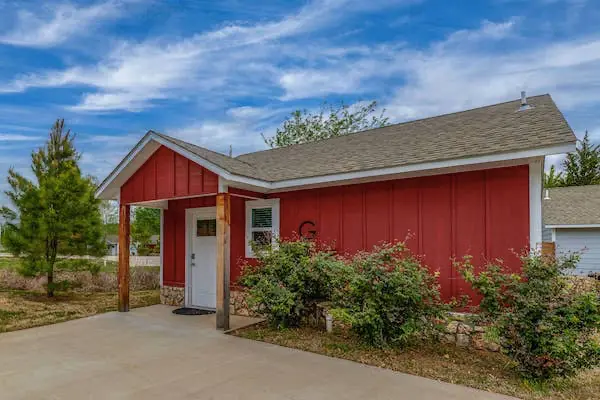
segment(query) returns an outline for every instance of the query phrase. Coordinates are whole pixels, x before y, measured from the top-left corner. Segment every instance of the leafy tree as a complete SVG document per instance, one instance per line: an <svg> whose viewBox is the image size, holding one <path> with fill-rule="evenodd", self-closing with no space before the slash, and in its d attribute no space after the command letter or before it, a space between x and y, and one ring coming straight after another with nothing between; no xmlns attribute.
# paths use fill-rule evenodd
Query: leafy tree
<svg viewBox="0 0 600 400"><path fill-rule="evenodd" d="M327 103L322 103L319 113L312 113L306 110L296 110L286 119L273 137L263 137L266 144L273 148L280 147L326 139L364 130L381 127L388 125L388 118L384 117L385 109L378 115L374 115L378 103L374 101L368 104L353 107L343 104L336 106L328 106Z"/></svg>
<svg viewBox="0 0 600 400"><path fill-rule="evenodd" d="M563 173L559 171L557 172L553 164L550 169L544 176L544 187L547 188L559 187L564 186L564 180Z"/></svg>
<svg viewBox="0 0 600 400"><path fill-rule="evenodd" d="M138 250L143 252L148 249L148 245L150 244L150 240L153 235L160 235L160 210L158 209L141 207L135 207L134 212L133 221L131 231L132 240L137 246Z"/></svg>
<svg viewBox="0 0 600 400"><path fill-rule="evenodd" d="M579 141L579 145L574 153L569 153L563 164L565 172L565 186L576 186L600 184L600 145L594 145L590 142L587 130L583 140Z"/></svg>
<svg viewBox="0 0 600 400"><path fill-rule="evenodd" d="M8 182L11 188L6 193L13 206L0 208L0 214L7 220L3 243L9 251L22 258L21 273L29 276L46 275L48 280L47 291L48 296L52 297L58 284L54 282L54 270L58 255L101 255L105 249L102 239L102 223L98 207L99 203L94 195L95 187L91 178L82 176L78 163L80 155L75 148L70 130L65 131L64 120L56 120L51 130L45 146L32 153L32 169L35 179L29 179L11 168L8 173Z"/></svg>
<svg viewBox="0 0 600 400"><path fill-rule="evenodd" d="M118 206L116 202L108 200L102 200L100 203L100 211L102 218L104 224L118 224Z"/></svg>

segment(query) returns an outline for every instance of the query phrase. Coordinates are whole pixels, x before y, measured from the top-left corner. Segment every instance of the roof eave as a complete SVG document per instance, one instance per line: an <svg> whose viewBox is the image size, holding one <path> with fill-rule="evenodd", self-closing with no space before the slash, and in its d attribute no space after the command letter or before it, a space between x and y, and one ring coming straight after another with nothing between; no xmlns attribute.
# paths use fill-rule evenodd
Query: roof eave
<svg viewBox="0 0 600 400"><path fill-rule="evenodd" d="M544 227L550 229L573 229L600 228L600 223L582 223L580 224L545 224Z"/></svg>
<svg viewBox="0 0 600 400"><path fill-rule="evenodd" d="M558 145L526 150L515 152L499 153L473 157L437 161L413 164L377 169L356 171L343 173L277 181L273 182L237 175L201 157L153 132L149 131L102 183L96 191L96 198L108 200L117 200L120 186L114 186L118 177L122 185L135 171L130 171L124 176L119 177L127 167L131 164L147 145L153 142L165 146L204 167L232 184L264 193L289 190L298 190L304 188L326 186L359 181L383 179L386 177L412 174L414 176L430 174L433 170L441 173L448 172L456 168L519 160L524 161L530 159L569 152L575 150L575 143L565 143ZM145 158L137 161L141 165L156 149L146 153Z"/></svg>

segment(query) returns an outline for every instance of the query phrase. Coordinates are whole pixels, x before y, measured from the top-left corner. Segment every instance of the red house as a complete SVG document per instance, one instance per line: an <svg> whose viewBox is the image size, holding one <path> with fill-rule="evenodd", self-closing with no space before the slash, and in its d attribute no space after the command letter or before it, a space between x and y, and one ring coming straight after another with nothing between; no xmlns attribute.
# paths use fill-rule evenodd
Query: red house
<svg viewBox="0 0 600 400"><path fill-rule="evenodd" d="M443 297L450 298L463 292L466 288L451 267L451 258L469 254L480 264L487 259L502 258L509 267L518 270L519 264L513 251L537 247L542 240L541 204L544 161L545 156L574 150L576 137L548 94L461 112L388 126L321 141L246 154L233 158L150 130L99 187L97 193L98 198L118 200L120 204L120 248L128 249L129 205L161 208L161 297L164 302L217 310L217 326L228 327L230 294L240 273L240 261L254 257L248 242L290 237L295 233L317 237L334 244L339 252L350 252L369 248L383 241L403 240L410 232L409 244L414 253L421 255L429 267L439 271ZM128 310L129 254L119 254L120 311Z"/></svg>

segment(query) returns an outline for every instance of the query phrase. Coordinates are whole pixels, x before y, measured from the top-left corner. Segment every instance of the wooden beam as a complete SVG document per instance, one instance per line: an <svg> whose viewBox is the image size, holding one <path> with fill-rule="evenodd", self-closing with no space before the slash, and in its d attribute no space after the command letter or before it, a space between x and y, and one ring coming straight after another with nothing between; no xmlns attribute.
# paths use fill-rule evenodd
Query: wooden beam
<svg viewBox="0 0 600 400"><path fill-rule="evenodd" d="M230 272L230 193L219 193L216 197L217 229L217 296L216 319L217 329L229 330L229 306L230 294L229 290Z"/></svg>
<svg viewBox="0 0 600 400"><path fill-rule="evenodd" d="M551 259L555 257L556 251L556 247L555 242L542 242L541 249L541 253L542 257L551 258Z"/></svg>
<svg viewBox="0 0 600 400"><path fill-rule="evenodd" d="M129 311L129 289L130 267L129 261L130 245L130 205L126 204L120 204L119 211L119 245L118 280L118 312L125 312Z"/></svg>

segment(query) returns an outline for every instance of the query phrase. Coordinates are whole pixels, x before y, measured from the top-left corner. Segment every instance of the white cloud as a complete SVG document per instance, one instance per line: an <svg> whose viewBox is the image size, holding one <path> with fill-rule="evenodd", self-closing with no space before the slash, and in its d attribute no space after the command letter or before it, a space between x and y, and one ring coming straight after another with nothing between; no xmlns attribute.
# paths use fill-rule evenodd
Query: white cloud
<svg viewBox="0 0 600 400"><path fill-rule="evenodd" d="M119 17L122 13L123 1L113 0L107 0L88 6L77 6L71 3L51 4L47 3L32 10L24 9L19 10L16 15L16 21L11 31L0 33L0 43L17 46L45 48L55 46L64 42L75 36L83 35L105 20Z"/></svg>
<svg viewBox="0 0 600 400"><path fill-rule="evenodd" d="M19 134L4 134L0 133L0 142L15 142L32 141L36 141L40 139L39 137L23 135Z"/></svg>
<svg viewBox="0 0 600 400"><path fill-rule="evenodd" d="M407 83L397 90L394 97L386 106L397 120L408 119L455 111L505 100L518 98L520 90L526 90L531 94L550 92L564 109L570 109L590 101L600 101L600 38L589 38L582 41L572 41L540 46L535 50L509 50L498 53L489 53L478 48L465 50L459 47L445 47L441 50L414 52L408 56L405 68Z"/></svg>
<svg viewBox="0 0 600 400"><path fill-rule="evenodd" d="M569 110L584 104L600 102L600 37L577 38L553 43L535 43L528 37L523 36L519 28L520 18L512 18L504 22L484 21L478 29L457 31L423 49L401 45L374 46L352 53L327 49L326 61L317 67L282 70L278 82L284 91L283 100L323 97L331 94L370 95L374 93L380 96L385 89L395 86L392 95L379 99L392 119L398 121L451 112L517 98L521 90L527 90L530 94L551 93L562 108ZM390 79L397 81L390 85Z"/></svg>
<svg viewBox="0 0 600 400"><path fill-rule="evenodd" d="M177 41L153 40L141 43L124 42L101 62L92 66L77 66L64 70L21 76L9 84L0 87L0 93L21 92L34 87L88 86L98 91L84 94L81 102L72 109L83 111L121 110L137 111L150 106L157 100L180 97L182 93L205 92L231 86L233 91L240 91L246 85L256 87L260 79L269 80L272 68L264 63L277 55L277 50L268 46L283 39L318 29L339 16L339 12L347 0L322 0L310 4L294 14L277 21L251 25L229 25Z"/></svg>

